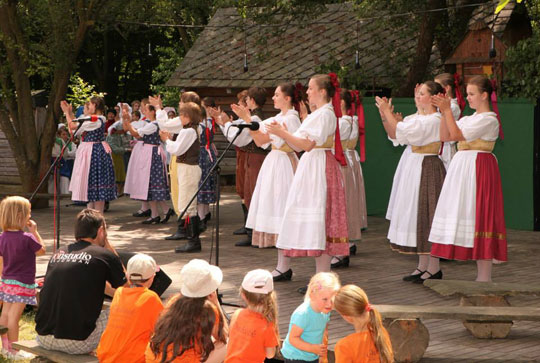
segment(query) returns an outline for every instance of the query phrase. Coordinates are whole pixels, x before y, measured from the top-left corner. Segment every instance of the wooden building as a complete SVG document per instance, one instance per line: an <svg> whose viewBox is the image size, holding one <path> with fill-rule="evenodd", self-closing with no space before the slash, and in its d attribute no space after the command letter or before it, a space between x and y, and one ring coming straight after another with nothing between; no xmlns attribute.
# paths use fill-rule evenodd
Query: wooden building
<svg viewBox="0 0 540 363"><path fill-rule="evenodd" d="M459 74L465 84L472 76L485 75L495 78L499 84L504 78L504 63L507 49L515 44L520 40L530 37L533 32L524 5L511 2L498 14L494 14L495 3L490 2L475 9L469 25L469 30L452 55L445 61L445 65Z"/></svg>

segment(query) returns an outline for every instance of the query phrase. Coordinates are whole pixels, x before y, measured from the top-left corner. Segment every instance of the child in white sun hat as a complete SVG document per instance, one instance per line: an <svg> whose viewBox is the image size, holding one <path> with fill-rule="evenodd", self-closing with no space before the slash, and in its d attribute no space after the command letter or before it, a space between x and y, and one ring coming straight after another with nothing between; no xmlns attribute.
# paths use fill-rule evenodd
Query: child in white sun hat
<svg viewBox="0 0 540 363"><path fill-rule="evenodd" d="M235 312L231 320L228 348L225 363L251 362L256 363L262 363L266 358L273 358L279 345L278 317L276 295L273 289L273 276L268 270L258 269L249 272L245 275L240 292L241 297L247 305L247 309L240 309Z"/></svg>
<svg viewBox="0 0 540 363"><path fill-rule="evenodd" d="M221 312L216 290L220 286L223 279L222 271L218 267L210 265L205 260L194 259L185 264L180 273L181 292L170 299L156 325L154 333L146 350L145 355L147 363L168 362L199 362L214 363L223 362L226 353L227 333L227 323Z"/></svg>

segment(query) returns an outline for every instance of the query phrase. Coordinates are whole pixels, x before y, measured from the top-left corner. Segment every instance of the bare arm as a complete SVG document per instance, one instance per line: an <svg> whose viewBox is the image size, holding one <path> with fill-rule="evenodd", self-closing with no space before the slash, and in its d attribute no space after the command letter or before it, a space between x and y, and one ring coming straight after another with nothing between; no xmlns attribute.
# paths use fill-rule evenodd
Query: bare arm
<svg viewBox="0 0 540 363"><path fill-rule="evenodd" d="M464 141L465 139L455 120L451 111L450 102L450 98L446 97L442 95L435 95L437 96L432 96L431 100L432 104L440 110L443 116L443 122L441 122L440 133L440 137L441 141Z"/></svg>
<svg viewBox="0 0 540 363"><path fill-rule="evenodd" d="M29 220L27 225L29 232L33 234L37 241L41 246L41 249L35 252L36 256L40 256L45 254L46 250L45 249L44 243L40 235L37 230L37 224L34 220Z"/></svg>
<svg viewBox="0 0 540 363"><path fill-rule="evenodd" d="M396 130L398 121L395 116L388 101L379 97L376 97L376 105L379 109L382 115L384 116L383 121L383 126L385 130L390 138L395 139L396 137Z"/></svg>
<svg viewBox="0 0 540 363"><path fill-rule="evenodd" d="M270 136L259 131L250 131L250 134L254 141L256 145L260 147L260 146L268 143L272 141L271 140Z"/></svg>
<svg viewBox="0 0 540 363"><path fill-rule="evenodd" d="M316 354L320 356L326 354L326 346L323 344L313 344L305 342L301 337L302 332L303 334L303 329L293 324L289 333L289 342L296 348L303 351L312 353Z"/></svg>

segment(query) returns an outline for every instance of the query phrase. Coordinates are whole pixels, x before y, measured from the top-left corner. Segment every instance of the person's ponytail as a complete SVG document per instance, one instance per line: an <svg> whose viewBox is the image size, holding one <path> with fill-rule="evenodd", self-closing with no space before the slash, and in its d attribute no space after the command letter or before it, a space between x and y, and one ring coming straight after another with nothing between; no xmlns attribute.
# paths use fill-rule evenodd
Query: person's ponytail
<svg viewBox="0 0 540 363"><path fill-rule="evenodd" d="M391 363L394 361L393 352L392 348L391 343L387 335L385 334L380 313L377 310L370 306L369 315L369 329L372 335L373 340L378 351L380 356L380 363Z"/></svg>

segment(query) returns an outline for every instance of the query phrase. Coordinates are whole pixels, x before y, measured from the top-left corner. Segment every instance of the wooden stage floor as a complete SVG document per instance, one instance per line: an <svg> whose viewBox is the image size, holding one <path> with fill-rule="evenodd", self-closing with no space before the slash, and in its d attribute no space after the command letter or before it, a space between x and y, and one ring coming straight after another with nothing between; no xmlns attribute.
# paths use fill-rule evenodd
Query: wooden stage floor
<svg viewBox="0 0 540 363"><path fill-rule="evenodd" d="M369 226L358 246L358 254L351 258L350 268L336 270L343 284L353 283L363 287L373 304L450 305L459 305L458 298L441 296L426 287L400 281L402 276L413 271L416 263L416 256L401 255L390 250L386 238L388 222L380 217L369 217ZM472 337L458 320L428 320L424 322L430 331L430 343L422 362L540 362L540 322L515 322L509 337L505 339L483 340ZM131 213L138 209L139 203L124 197L111 203L111 209L106 214L110 242L120 250L150 253L173 280L173 284L164 294L165 298L179 291L179 271L186 262L193 258L210 259L213 220L209 225L208 231L202 235L203 249L201 253L183 255L172 252L176 242L162 240L175 229L175 223L148 226L140 224L143 219L131 217ZM232 235L232 231L241 226L243 219L239 198L233 193L226 193L222 196L219 262L224 274L224 282L220 290L226 302L240 303L238 289L245 273L252 269L259 268L274 269L277 256L276 250L233 246L238 237ZM540 283L540 232L508 230L509 263L493 266L493 280L499 282ZM280 329L283 338L287 332L290 314L304 299L295 289L307 284L315 269L314 259L294 259L292 265L294 273L292 282L275 283L279 301ZM47 244L47 255L38 258L38 274L43 274L52 252L52 208L33 211L33 217L38 223L39 230ZM441 266L446 279L474 280L477 266L471 262L442 262ZM75 215L82 207L72 206L66 207L63 200L61 244L73 242L73 223ZM354 330L334 311L329 328L331 345ZM540 307L540 297L513 297L509 299L513 306L531 306ZM234 308L225 307L226 312L233 312Z"/></svg>

